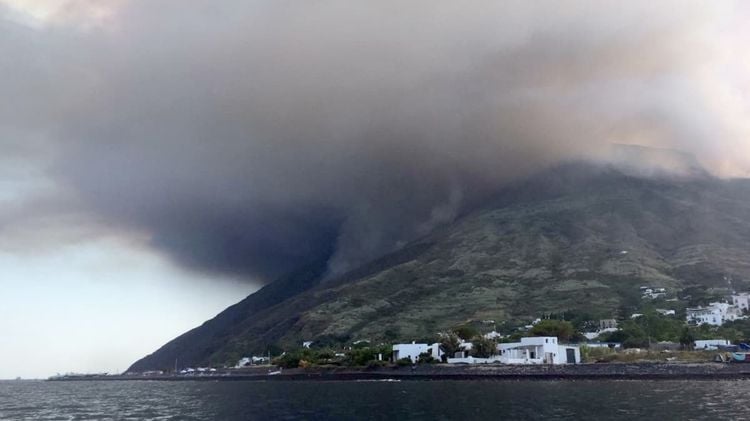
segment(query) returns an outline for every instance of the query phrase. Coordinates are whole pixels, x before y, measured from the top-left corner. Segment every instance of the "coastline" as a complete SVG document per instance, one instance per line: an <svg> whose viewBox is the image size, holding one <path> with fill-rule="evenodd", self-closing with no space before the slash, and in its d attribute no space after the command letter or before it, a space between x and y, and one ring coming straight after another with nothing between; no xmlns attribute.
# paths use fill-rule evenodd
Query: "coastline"
<svg viewBox="0 0 750 421"><path fill-rule="evenodd" d="M593 363L573 365L543 365L523 366L513 365L463 366L425 365L413 367L383 367L373 368L321 367L286 369L277 374L268 374L273 368L265 367L219 372L203 375L111 375L67 376L49 379L49 381L402 381L516 380L724 380L750 379L750 364L702 363Z"/></svg>

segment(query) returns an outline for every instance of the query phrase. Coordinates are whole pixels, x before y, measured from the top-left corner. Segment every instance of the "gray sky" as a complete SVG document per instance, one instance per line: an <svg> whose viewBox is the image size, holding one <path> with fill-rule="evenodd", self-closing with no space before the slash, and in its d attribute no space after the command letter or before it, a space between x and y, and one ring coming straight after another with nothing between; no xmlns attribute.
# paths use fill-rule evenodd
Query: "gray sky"
<svg viewBox="0 0 750 421"><path fill-rule="evenodd" d="M567 158L604 158L611 142L680 149L693 154L717 176L750 175L750 94L749 7L746 2L684 1L455 2L435 1L176 1L0 0L0 148L0 377L122 368L172 337L204 320L279 274L313 258L329 259L331 273L341 272L415 238L481 200L508 181Z"/></svg>

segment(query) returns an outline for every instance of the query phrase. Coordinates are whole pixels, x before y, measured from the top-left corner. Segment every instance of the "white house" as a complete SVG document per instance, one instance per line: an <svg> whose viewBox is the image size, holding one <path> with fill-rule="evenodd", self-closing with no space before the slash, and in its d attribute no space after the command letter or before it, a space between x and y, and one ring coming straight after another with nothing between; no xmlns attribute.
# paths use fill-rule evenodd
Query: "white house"
<svg viewBox="0 0 750 421"><path fill-rule="evenodd" d="M500 344L498 345L498 349L500 356L500 362L510 364L571 364L580 363L581 360L579 347L575 346L558 344L558 337L528 337L521 338L521 342Z"/></svg>
<svg viewBox="0 0 750 421"><path fill-rule="evenodd" d="M655 311L659 314L664 316L675 315L676 313L676 311L671 309L656 309Z"/></svg>
<svg viewBox="0 0 750 421"><path fill-rule="evenodd" d="M473 344L474 343L462 340L459 345L459 349L453 356L447 355L447 361L449 364L454 363L466 363L473 364L480 363L495 362L487 359L477 358L471 356L471 352L473 348Z"/></svg>
<svg viewBox="0 0 750 421"><path fill-rule="evenodd" d="M640 288L642 295L642 299L654 299L666 296L666 289L661 287L642 287Z"/></svg>
<svg viewBox="0 0 750 421"><path fill-rule="evenodd" d="M686 318L688 323L703 324L707 324L715 326L720 326L729 321L737 320L743 317L739 307L725 303L714 302L705 307L690 308L686 309Z"/></svg>
<svg viewBox="0 0 750 421"><path fill-rule="evenodd" d="M695 340L695 350L708 350L710 351L717 350L719 346L727 346L731 345L730 341L725 339L715 339L711 340Z"/></svg>
<svg viewBox="0 0 750 421"><path fill-rule="evenodd" d="M750 311L750 293L745 292L741 293L732 295L732 304L737 307L742 311Z"/></svg>
<svg viewBox="0 0 750 421"><path fill-rule="evenodd" d="M723 323L723 316L720 309L711 306L707 307L686 308L686 319L688 323L694 323L699 325L706 324L717 326L721 326Z"/></svg>
<svg viewBox="0 0 750 421"><path fill-rule="evenodd" d="M488 333L484 335L483 334L484 338L492 340L500 339L504 337L505 336L501 334L493 330L493 331Z"/></svg>
<svg viewBox="0 0 750 421"><path fill-rule="evenodd" d="M418 361L420 354L429 353L434 359L440 359L442 355L439 344L435 343L431 345L427 344L418 344L413 342L410 344L397 344L393 345L393 356L394 362L404 358L408 358L415 363Z"/></svg>
<svg viewBox="0 0 750 421"><path fill-rule="evenodd" d="M240 368L248 366L269 363L270 361L268 357L260 357L255 356L251 357L244 357L237 362L235 368Z"/></svg>
<svg viewBox="0 0 750 421"><path fill-rule="evenodd" d="M584 337L588 340L592 340L598 337L603 334L608 333L615 332L619 330L618 328L604 328L606 329L601 329L595 332L585 332L583 333Z"/></svg>
<svg viewBox="0 0 750 421"><path fill-rule="evenodd" d="M527 337L521 338L521 342L513 343L505 343L497 345L497 354L486 358L478 358L467 356L462 353L457 353L456 358L448 358L447 362L451 364L461 363L470 364L500 363L507 364L570 364L580 363L581 360L579 347L575 346L559 344L557 337Z"/></svg>

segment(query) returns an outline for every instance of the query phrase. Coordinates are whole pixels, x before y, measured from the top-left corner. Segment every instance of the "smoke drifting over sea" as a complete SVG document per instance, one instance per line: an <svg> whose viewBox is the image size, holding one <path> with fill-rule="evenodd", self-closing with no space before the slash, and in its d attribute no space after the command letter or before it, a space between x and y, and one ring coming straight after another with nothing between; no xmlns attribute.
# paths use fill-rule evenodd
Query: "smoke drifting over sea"
<svg viewBox="0 0 750 421"><path fill-rule="evenodd" d="M40 21L0 2L0 37L3 101L0 105L0 144L7 153L0 161L7 168L36 168L54 185L0 213L0 234L33 215L68 215L72 224L147 234L151 245L189 268L257 280L268 280L314 258L329 258L331 272L342 272L452 220L463 207L476 202L507 182L568 158L597 156L613 142L679 149L693 154L717 175L747 175L750 162L750 59L747 3L736 2L577 2L479 1L470 3L434 1L163 1L113 2L107 10L94 2L72 1ZM15 232L17 237L34 236L33 232Z"/></svg>

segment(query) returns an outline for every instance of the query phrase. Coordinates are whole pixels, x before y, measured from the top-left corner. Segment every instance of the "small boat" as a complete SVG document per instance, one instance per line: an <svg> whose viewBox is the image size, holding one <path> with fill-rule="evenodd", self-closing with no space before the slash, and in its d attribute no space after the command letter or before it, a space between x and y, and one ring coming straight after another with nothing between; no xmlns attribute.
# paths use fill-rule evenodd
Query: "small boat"
<svg viewBox="0 0 750 421"><path fill-rule="evenodd" d="M731 353L732 357L732 361L735 362L746 363L750 363L750 352L733 352Z"/></svg>
<svg viewBox="0 0 750 421"><path fill-rule="evenodd" d="M276 370L278 371L271 371L267 374L270 376L271 375L277 375L281 374L281 370Z"/></svg>

